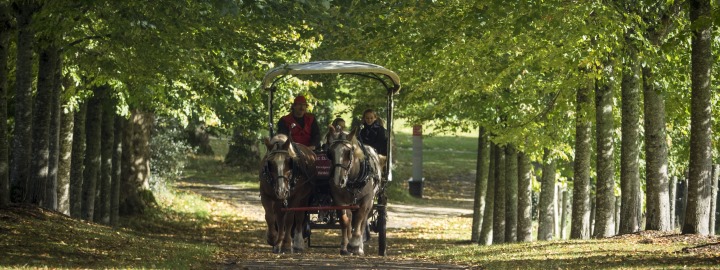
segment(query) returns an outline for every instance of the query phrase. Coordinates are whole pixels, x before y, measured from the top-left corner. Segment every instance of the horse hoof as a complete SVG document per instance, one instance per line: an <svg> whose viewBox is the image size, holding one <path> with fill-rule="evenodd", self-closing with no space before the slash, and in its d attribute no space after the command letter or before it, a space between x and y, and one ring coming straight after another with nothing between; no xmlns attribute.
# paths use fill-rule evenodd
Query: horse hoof
<svg viewBox="0 0 720 270"><path fill-rule="evenodd" d="M294 248L288 248L284 247L283 249L282 247L282 254L293 254L293 252Z"/></svg>
<svg viewBox="0 0 720 270"><path fill-rule="evenodd" d="M305 251L305 249L301 247L295 247L294 245L293 250L293 252L301 253Z"/></svg>
<svg viewBox="0 0 720 270"><path fill-rule="evenodd" d="M364 255L364 253L360 246L353 246L349 245L348 247L348 251L353 254L358 255Z"/></svg>
<svg viewBox="0 0 720 270"><path fill-rule="evenodd" d="M275 254L277 254L281 253L280 247L276 246L273 246L272 252Z"/></svg>
<svg viewBox="0 0 720 270"><path fill-rule="evenodd" d="M344 256L351 255L352 255L352 253L346 250L342 250L341 249L340 254Z"/></svg>

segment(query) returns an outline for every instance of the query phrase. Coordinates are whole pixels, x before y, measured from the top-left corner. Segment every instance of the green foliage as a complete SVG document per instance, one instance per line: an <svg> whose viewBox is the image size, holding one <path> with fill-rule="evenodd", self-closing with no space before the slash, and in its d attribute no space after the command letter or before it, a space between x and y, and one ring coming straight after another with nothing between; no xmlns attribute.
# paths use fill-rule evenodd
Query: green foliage
<svg viewBox="0 0 720 270"><path fill-rule="evenodd" d="M152 173L151 184L156 185L160 184L165 180L175 180L180 178L187 163L187 156L195 151L187 142L187 135L177 121L170 118L159 116L155 125L150 143L151 153L151 171Z"/></svg>

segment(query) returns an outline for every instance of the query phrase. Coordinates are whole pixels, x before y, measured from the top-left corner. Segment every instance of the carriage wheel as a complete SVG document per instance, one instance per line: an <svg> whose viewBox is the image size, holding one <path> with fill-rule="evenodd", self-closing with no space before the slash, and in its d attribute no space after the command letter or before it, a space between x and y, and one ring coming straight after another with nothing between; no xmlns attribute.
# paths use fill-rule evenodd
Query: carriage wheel
<svg viewBox="0 0 720 270"><path fill-rule="evenodd" d="M379 256L386 256L387 242L386 240L387 236L386 232L387 214L386 208L387 198L382 193L378 199L377 212L376 228L378 233L378 244L379 248L378 253Z"/></svg>

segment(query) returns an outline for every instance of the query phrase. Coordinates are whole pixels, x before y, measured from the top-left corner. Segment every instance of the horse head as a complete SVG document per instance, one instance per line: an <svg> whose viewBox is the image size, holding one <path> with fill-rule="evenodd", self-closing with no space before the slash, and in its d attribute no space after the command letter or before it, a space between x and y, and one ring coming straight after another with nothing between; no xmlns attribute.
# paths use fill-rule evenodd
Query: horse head
<svg viewBox="0 0 720 270"><path fill-rule="evenodd" d="M332 162L332 167L331 172L332 178L331 180L333 184L341 188L345 188L351 175L352 176L356 175L359 170L359 161L364 159L364 154L356 138L357 129L353 129L347 137L343 139L337 139L333 141L329 149L329 155Z"/></svg>
<svg viewBox="0 0 720 270"><path fill-rule="evenodd" d="M263 164L265 172L265 181L271 185L277 199L281 200L285 200L289 197L291 189L291 182L294 176L293 173L293 159L295 156L290 146L291 140L285 135L280 134L276 136L266 144L270 150L266 156L264 164Z"/></svg>

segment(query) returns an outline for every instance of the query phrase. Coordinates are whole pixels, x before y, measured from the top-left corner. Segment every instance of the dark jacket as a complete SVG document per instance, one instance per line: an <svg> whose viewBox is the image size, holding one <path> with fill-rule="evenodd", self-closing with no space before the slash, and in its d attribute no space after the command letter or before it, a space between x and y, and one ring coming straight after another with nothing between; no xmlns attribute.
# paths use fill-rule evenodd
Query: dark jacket
<svg viewBox="0 0 720 270"><path fill-rule="evenodd" d="M371 126L363 122L363 128L359 134L359 139L366 145L372 146L379 154L383 155L387 155L387 140L386 131L384 127L380 124L380 120L376 120Z"/></svg>
<svg viewBox="0 0 720 270"><path fill-rule="evenodd" d="M301 118L295 118L290 114L281 118L277 125L279 134L289 135L289 127L288 123L294 123L297 125L293 131L293 141L309 146L319 147L321 137L319 127L315 118L311 114L307 114ZM308 122L310 122L310 127L306 126Z"/></svg>

